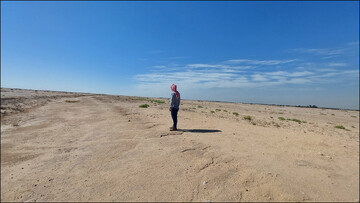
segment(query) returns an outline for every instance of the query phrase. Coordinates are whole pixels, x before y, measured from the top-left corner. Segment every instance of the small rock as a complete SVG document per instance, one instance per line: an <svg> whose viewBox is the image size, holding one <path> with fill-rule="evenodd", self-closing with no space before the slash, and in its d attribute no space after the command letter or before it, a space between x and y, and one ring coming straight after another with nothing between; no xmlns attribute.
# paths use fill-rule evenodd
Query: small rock
<svg viewBox="0 0 360 203"><path fill-rule="evenodd" d="M203 181L203 185L207 184L207 182L205 181Z"/></svg>
<svg viewBox="0 0 360 203"><path fill-rule="evenodd" d="M131 120L128 120L128 122L131 122Z"/></svg>

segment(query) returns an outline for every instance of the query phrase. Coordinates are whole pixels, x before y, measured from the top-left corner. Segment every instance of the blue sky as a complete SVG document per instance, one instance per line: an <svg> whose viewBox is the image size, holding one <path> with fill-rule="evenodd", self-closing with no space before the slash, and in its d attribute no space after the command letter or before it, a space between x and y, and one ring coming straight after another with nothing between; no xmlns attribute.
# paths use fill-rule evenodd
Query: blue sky
<svg viewBox="0 0 360 203"><path fill-rule="evenodd" d="M299 105L314 105L326 107L359 109L359 1L337 2L250 2L246 1L210 2L127 2L119 1L97 2L5 2L1 1L1 87L7 87L99 93L157 97L169 97L171 84L176 83L183 99L196 99L241 102Z"/></svg>

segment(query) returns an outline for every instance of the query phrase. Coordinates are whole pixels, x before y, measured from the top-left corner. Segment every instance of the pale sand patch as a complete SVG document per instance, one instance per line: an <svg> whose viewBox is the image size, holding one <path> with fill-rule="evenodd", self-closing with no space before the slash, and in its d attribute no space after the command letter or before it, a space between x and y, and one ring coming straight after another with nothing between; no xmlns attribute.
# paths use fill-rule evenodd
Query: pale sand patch
<svg viewBox="0 0 360 203"><path fill-rule="evenodd" d="M359 201L359 111L354 111L272 106L183 100L179 114L179 131L170 133L171 117L168 108L168 100L162 99L166 103L155 103L134 97L20 90L1 89L2 99L1 138L1 201ZM139 108L139 104L149 104L150 108ZM335 125L343 125L347 130L334 128ZM295 119L306 122L299 123L288 119ZM251 116L251 120L245 120L243 116ZM281 121L278 117L286 118Z"/></svg>

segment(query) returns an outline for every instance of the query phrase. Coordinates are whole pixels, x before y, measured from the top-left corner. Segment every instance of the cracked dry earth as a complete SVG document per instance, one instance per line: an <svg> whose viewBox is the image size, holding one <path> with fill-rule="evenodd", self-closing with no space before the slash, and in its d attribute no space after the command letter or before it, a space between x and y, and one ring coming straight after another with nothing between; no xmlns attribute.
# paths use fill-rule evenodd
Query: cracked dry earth
<svg viewBox="0 0 360 203"><path fill-rule="evenodd" d="M125 96L89 95L74 97L59 97L24 112L2 115L1 125L1 201L359 201L359 146L358 111L324 110L302 108L192 101L184 100L179 111L179 132L170 132L171 119L167 102L158 104ZM307 123L286 122L278 120L278 116L295 116L303 120L307 119ZM346 125L349 131L333 128L334 122ZM241 117L245 115L251 115L258 124L254 125ZM151 104L149 108L138 108L143 103ZM217 108L228 109L225 111L209 113ZM232 115L232 111L237 111L241 116ZM204 108L195 108L200 104ZM275 127L272 122L279 123Z"/></svg>

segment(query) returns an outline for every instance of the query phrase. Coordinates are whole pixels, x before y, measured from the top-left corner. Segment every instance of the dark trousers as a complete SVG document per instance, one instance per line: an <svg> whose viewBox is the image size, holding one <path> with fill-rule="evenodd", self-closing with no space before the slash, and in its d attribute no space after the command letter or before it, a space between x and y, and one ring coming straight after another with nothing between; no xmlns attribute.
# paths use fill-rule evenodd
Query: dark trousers
<svg viewBox="0 0 360 203"><path fill-rule="evenodd" d="M175 108L171 108L171 114L173 121L173 127L176 128L177 128L177 116L179 109Z"/></svg>

